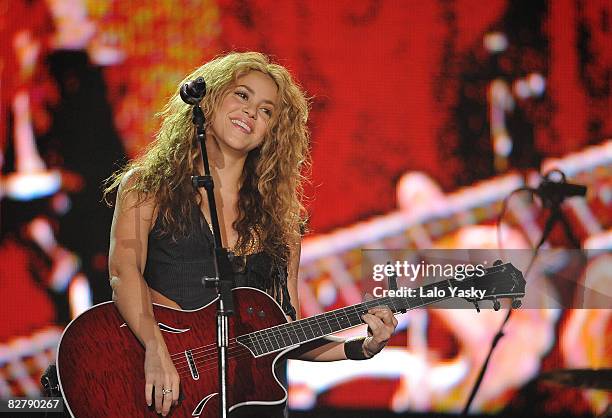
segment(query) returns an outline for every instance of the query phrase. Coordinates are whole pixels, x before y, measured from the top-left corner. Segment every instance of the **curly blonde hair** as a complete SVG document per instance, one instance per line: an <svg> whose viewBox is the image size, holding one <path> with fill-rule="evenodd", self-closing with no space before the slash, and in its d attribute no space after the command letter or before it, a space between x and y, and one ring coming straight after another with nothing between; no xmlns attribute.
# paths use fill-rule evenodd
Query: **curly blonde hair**
<svg viewBox="0 0 612 418"><path fill-rule="evenodd" d="M239 77L251 71L259 71L271 77L278 87L278 102L274 117L261 145L247 154L238 198L238 216L233 226L239 235L234 251L245 254L257 241L260 249L278 259L287 260L289 248L299 241L306 217L303 201L303 174L310 166L308 120L309 102L301 88L295 82L286 68L272 62L266 55L255 52L234 52L215 58L195 70L183 80L160 114L161 126L154 140L143 154L133 160L107 180L104 191L105 198L117 189L126 174L134 173L122 190L123 196L132 191L137 192L137 205L153 196L163 233L169 234L174 238L188 236L192 229L191 205L201 203L201 195L191 183L191 176L196 174L200 153L199 144L194 134L191 106L184 103L180 97L180 85L201 76L205 79L207 92L200 105L208 122L213 120L213 114Z"/></svg>

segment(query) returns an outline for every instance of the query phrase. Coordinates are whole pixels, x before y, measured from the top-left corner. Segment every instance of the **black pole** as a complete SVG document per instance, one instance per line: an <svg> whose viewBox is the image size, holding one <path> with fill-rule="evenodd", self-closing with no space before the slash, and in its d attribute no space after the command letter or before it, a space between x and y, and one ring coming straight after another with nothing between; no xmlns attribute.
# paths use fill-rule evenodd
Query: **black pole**
<svg viewBox="0 0 612 418"><path fill-rule="evenodd" d="M474 399L481 384L488 366L491 357L494 349L497 345L499 341L504 335L503 330L510 317L512 312L512 308L508 308L508 312L497 333L493 339L490 349L486 358L482 366L479 374L464 408L461 415L463 417L467 416L471 405Z"/></svg>
<svg viewBox="0 0 612 418"><path fill-rule="evenodd" d="M229 318L233 313L233 295L231 291L234 286L233 274L228 257L228 251L222 246L219 222L214 194L214 182L210 170L205 141L205 117L199 105L205 93L205 84L203 78L199 78L181 87L181 97L187 103L193 105L193 112L192 121L195 126L197 139L199 143L204 170L204 176L196 175L190 177L195 188L204 188L206 191L210 212L213 236L214 260L215 277L206 279L204 281L215 283L218 294L218 307L216 315L217 323L218 378L219 395L219 417L227 418L229 411L227 391L228 360L229 328Z"/></svg>

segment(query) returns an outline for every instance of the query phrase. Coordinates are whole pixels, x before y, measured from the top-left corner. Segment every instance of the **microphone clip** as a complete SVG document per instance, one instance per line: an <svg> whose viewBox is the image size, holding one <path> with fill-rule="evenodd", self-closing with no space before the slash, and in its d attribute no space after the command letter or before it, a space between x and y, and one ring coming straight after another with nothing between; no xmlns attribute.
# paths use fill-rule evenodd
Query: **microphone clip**
<svg viewBox="0 0 612 418"><path fill-rule="evenodd" d="M544 207L551 208L560 205L567 197L582 196L586 196L587 187L582 185L567 183L565 174L561 170L555 169L545 173L542 181L535 192L542 200Z"/></svg>

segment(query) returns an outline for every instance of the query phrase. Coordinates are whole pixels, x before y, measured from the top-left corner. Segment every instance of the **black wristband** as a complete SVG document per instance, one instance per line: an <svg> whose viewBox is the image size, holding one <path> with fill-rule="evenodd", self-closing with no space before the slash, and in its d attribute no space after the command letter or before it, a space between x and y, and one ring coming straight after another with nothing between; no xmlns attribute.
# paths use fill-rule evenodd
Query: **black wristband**
<svg viewBox="0 0 612 418"><path fill-rule="evenodd" d="M347 359L354 360L365 360L370 358L365 355L363 347L364 341L367 337L360 337L356 338L348 339L344 342L344 351Z"/></svg>

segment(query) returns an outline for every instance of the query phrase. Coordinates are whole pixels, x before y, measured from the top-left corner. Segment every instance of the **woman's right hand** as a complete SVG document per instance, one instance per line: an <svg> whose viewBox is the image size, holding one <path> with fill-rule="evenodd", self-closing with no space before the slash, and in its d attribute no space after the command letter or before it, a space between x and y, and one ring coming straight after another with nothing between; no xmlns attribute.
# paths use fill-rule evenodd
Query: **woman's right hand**
<svg viewBox="0 0 612 418"><path fill-rule="evenodd" d="M145 396L148 407L152 405L154 391L155 410L165 416L168 414L171 406L177 404L179 397L179 385L180 379L175 367L171 359L166 346L163 342L154 342L146 346L144 367L145 377ZM167 393L163 394L164 388Z"/></svg>
<svg viewBox="0 0 612 418"><path fill-rule="evenodd" d="M179 400L179 376L169 354L154 314L150 291L143 276L147 258L148 236L156 219L154 198L145 196L145 200L140 199L139 192L129 189L135 184L137 172L132 170L122 178L117 196L110 237L109 262L109 270L113 292L113 301L133 333L145 349L144 371L145 375L145 399L149 407L155 403L156 412L167 416L171 406Z"/></svg>

